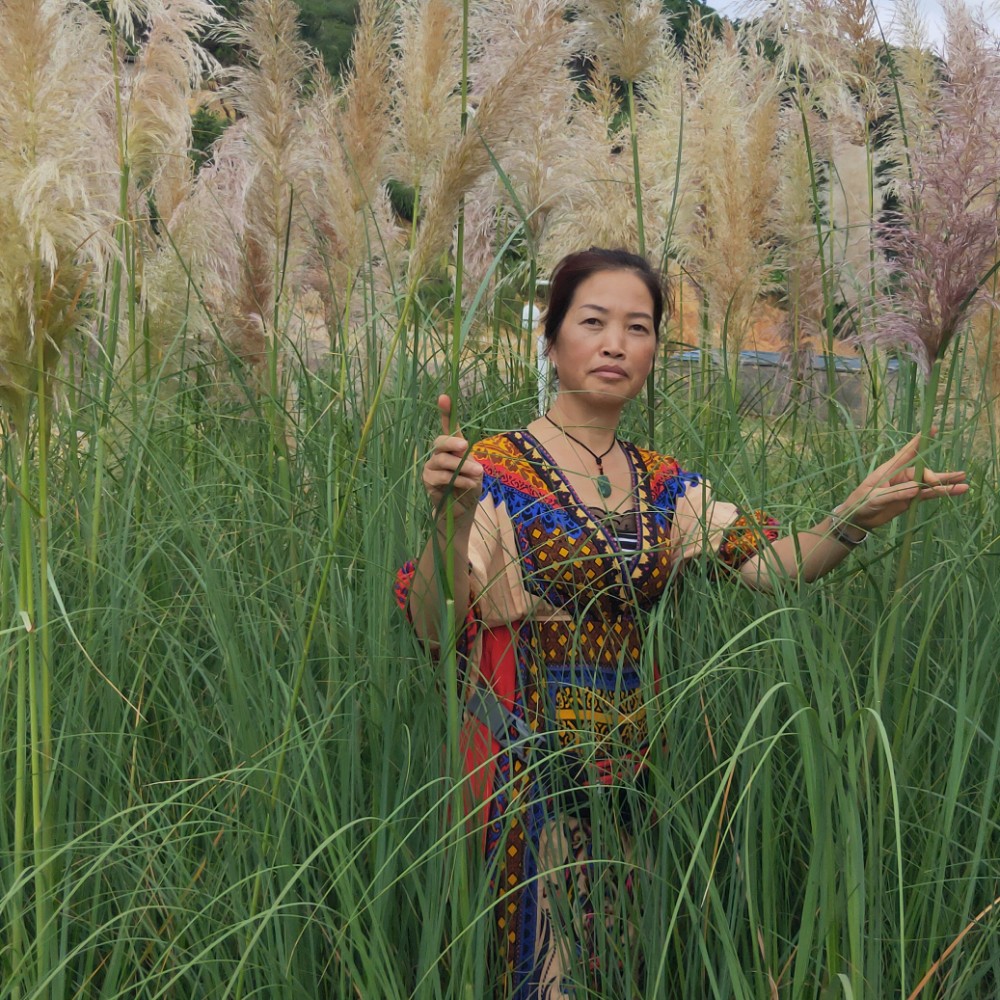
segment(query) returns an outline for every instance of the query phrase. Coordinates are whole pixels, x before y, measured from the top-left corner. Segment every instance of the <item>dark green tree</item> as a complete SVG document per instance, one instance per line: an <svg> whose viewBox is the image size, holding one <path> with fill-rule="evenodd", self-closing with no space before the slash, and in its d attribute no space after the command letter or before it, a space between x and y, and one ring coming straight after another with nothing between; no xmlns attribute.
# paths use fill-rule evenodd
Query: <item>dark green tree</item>
<svg viewBox="0 0 1000 1000"><path fill-rule="evenodd" d="M671 15L671 28L678 46L683 47L687 32L692 18L708 18L712 24L713 31L717 33L721 30L722 18L711 6L696 0L661 0L661 4L664 11Z"/></svg>
<svg viewBox="0 0 1000 1000"><path fill-rule="evenodd" d="M297 0L300 11L299 22L303 39L320 54L329 72L336 78L349 55L356 19L357 0ZM205 46L224 66L239 61L239 51L223 36L205 39ZM239 17L245 0L215 0L225 19L231 21Z"/></svg>
<svg viewBox="0 0 1000 1000"><path fill-rule="evenodd" d="M298 0L301 12L301 20L303 39L320 53L329 72L335 76L339 74L349 55L356 21L357 0Z"/></svg>

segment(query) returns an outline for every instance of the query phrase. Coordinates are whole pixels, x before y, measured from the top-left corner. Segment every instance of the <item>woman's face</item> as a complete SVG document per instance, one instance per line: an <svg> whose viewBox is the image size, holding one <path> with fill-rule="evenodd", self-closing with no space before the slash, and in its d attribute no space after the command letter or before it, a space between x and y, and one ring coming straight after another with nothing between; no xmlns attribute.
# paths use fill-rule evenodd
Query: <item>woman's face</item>
<svg viewBox="0 0 1000 1000"><path fill-rule="evenodd" d="M622 404L639 393L652 367L657 345L653 322L653 299L643 280L631 270L609 270L594 273L577 287L548 355L558 374L560 394L589 395L595 405Z"/></svg>

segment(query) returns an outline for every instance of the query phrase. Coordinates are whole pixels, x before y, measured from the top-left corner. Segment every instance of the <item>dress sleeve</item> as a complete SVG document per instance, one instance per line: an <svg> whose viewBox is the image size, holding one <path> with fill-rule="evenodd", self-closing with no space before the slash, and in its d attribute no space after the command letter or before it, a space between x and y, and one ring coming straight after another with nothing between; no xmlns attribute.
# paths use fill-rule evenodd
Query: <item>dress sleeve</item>
<svg viewBox="0 0 1000 1000"><path fill-rule="evenodd" d="M522 580L518 550L513 525L503 502L498 503L491 476L487 474L477 507L469 543L469 563L471 598L466 630L472 629L471 637L480 626L491 628L522 620L535 611L539 602L525 591ZM415 573L415 562L410 560L396 574L394 592L397 603L402 610L407 611L409 592ZM481 448L478 444L473 453L477 458Z"/></svg>
<svg viewBox="0 0 1000 1000"><path fill-rule="evenodd" d="M766 543L772 542L778 538L777 521L762 511L742 511L734 504L715 499L709 482L702 480L678 498L672 529L671 542L675 560L687 561L707 552L713 552L721 568L736 569L750 558Z"/></svg>
<svg viewBox="0 0 1000 1000"><path fill-rule="evenodd" d="M469 544L470 601L464 624L457 638L456 650L466 674L475 647L481 624L481 617L478 603L482 590L482 582L486 576L491 559L491 534L487 529L488 517L484 515L482 499L477 509ZM412 624L409 602L410 593L417 568L416 560L409 559L397 571L393 588L395 601L408 620Z"/></svg>

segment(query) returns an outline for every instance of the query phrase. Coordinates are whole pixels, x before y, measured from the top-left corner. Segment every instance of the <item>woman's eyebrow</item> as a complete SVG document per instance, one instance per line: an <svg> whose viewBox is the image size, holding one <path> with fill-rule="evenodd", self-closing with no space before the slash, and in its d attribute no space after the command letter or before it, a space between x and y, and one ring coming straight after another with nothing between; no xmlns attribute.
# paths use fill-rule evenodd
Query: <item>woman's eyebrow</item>
<svg viewBox="0 0 1000 1000"><path fill-rule="evenodd" d="M581 303L578 308L583 309L591 309L603 314L608 314L609 308L595 304ZM640 317L652 320L652 314L642 311L634 311L625 314L628 317Z"/></svg>

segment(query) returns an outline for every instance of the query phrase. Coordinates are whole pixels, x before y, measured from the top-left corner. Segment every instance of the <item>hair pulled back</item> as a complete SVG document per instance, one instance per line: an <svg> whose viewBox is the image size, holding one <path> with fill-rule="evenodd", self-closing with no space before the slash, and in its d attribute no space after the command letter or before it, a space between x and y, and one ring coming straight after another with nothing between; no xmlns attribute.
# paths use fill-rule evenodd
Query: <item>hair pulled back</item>
<svg viewBox="0 0 1000 1000"><path fill-rule="evenodd" d="M567 255L554 268L550 281L548 302L544 318L544 337L547 350L552 347L578 287L594 274L619 270L633 272L646 286L653 302L653 328L658 340L661 320L665 309L665 294L661 276L645 258L622 248L610 249L593 247Z"/></svg>

